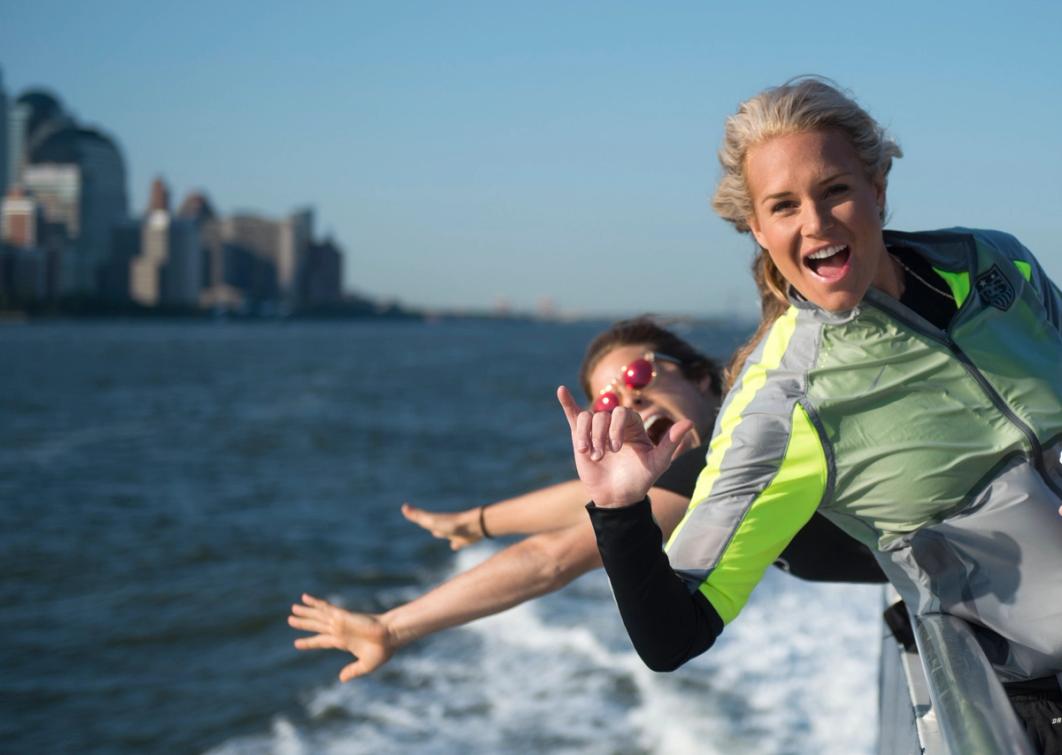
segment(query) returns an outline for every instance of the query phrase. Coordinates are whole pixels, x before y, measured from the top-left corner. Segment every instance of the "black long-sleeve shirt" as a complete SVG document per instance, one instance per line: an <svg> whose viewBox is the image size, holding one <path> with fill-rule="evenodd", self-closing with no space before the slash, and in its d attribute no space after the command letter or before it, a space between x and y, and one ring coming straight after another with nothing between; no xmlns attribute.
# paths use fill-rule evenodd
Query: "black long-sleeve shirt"
<svg viewBox="0 0 1062 755"><path fill-rule="evenodd" d="M604 567L609 577L623 622L637 652L647 666L655 671L671 671L708 649L722 631L724 623L707 599L698 591L691 592L688 585L673 571L662 547L662 533L653 519L647 498L632 506L617 508L598 508L592 502L587 506L594 528Z"/></svg>

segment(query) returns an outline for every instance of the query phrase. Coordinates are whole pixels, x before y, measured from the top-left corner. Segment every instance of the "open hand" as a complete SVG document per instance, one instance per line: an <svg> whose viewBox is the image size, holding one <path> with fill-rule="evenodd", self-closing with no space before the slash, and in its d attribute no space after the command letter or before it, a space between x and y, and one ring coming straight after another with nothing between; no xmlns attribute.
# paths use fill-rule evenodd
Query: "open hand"
<svg viewBox="0 0 1062 755"><path fill-rule="evenodd" d="M649 438L638 414L621 406L610 412L581 411L568 389L562 385L557 391L557 396L570 426L575 460L579 476L597 506L607 508L627 506L642 500L660 475L668 468L677 445L694 426L690 420L677 421L655 447Z"/></svg>
<svg viewBox="0 0 1062 755"><path fill-rule="evenodd" d="M401 514L409 521L428 531L436 538L449 540L451 549L456 551L480 541L483 536L479 523L479 508L455 513L437 513L424 510L407 503L402 503Z"/></svg>
<svg viewBox="0 0 1062 755"><path fill-rule="evenodd" d="M348 651L357 659L343 668L338 677L344 682L371 672L387 662L395 651L395 644L386 626L375 615L350 612L307 594L302 594L302 604L293 604L287 621L292 628L317 633L313 636L300 638L293 643L298 650L331 648Z"/></svg>

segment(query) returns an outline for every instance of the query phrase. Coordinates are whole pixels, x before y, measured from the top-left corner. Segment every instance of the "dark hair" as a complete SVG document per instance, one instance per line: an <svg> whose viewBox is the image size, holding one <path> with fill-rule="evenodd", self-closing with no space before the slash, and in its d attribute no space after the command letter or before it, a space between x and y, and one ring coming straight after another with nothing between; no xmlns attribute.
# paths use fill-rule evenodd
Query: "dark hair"
<svg viewBox="0 0 1062 755"><path fill-rule="evenodd" d="M722 380L719 364L696 349L683 339L660 325L650 316L645 315L630 319L618 321L594 338L588 347L579 372L580 383L588 398L592 398L589 376L606 353L618 347L634 345L644 345L649 349L679 359L681 372L688 381L699 383L705 378L710 378L709 389L712 395L719 396L722 391Z"/></svg>

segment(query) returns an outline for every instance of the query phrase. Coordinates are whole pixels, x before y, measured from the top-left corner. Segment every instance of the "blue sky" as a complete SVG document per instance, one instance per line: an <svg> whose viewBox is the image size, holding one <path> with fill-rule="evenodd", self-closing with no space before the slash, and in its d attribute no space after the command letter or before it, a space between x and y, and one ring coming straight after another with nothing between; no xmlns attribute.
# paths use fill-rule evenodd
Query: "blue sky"
<svg viewBox="0 0 1062 755"><path fill-rule="evenodd" d="M647 311L703 315L754 314L756 298L747 271L752 244L713 215L707 202L718 174L715 156L724 118L747 96L802 72L828 75L847 87L895 135L907 154L895 166L890 185L891 227L912 230L958 225L1001 228L1018 235L1062 282L1062 70L1056 44L1062 30L1062 3L662 3L353 3L189 2L166 4L0 0L0 68L9 97L38 84L54 90L73 113L113 134L125 150L135 211L142 212L151 178L164 176L178 202L191 189L205 189L220 210L250 209L277 215L306 204L316 208L319 231L332 233L346 251L348 288L415 305L490 308L500 301L528 310L547 298L565 313L623 314Z"/></svg>

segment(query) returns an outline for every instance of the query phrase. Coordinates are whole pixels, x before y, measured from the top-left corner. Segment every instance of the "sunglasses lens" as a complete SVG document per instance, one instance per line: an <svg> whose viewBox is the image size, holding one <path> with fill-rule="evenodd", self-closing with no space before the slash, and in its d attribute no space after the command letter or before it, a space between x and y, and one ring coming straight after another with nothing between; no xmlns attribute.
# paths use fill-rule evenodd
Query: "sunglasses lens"
<svg viewBox="0 0 1062 755"><path fill-rule="evenodd" d="M616 393L608 391L599 395L592 405L592 411L597 412L610 412L616 408L619 404L619 399Z"/></svg>
<svg viewBox="0 0 1062 755"><path fill-rule="evenodd" d="M628 388L639 390L644 388L652 382L653 376L653 365L647 360L642 357L631 362L624 371L623 376L625 384Z"/></svg>

